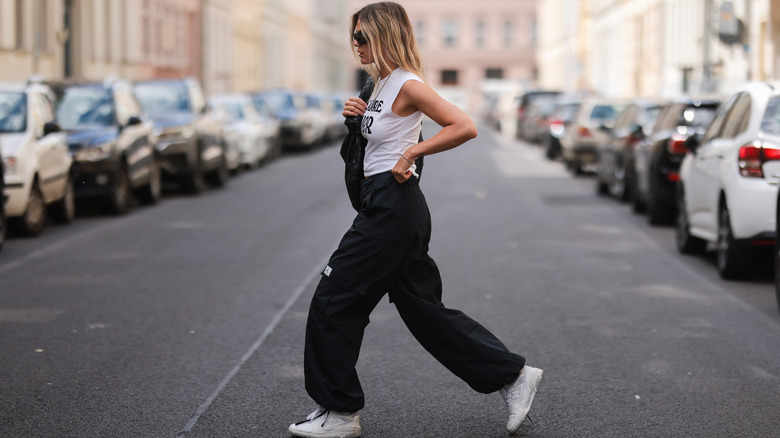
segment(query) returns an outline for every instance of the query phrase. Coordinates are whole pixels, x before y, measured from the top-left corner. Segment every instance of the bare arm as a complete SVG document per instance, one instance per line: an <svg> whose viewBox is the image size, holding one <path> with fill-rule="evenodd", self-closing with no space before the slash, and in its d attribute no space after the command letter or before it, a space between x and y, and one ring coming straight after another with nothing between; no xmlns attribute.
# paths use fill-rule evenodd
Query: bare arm
<svg viewBox="0 0 780 438"><path fill-rule="evenodd" d="M417 157L442 152L456 147L477 136L477 130L473 121L466 113L437 94L434 90L424 83L416 81L407 81L400 90L392 109L394 113L400 116L407 116L419 110L443 128L434 136L409 148L405 153L406 160L402 156L391 171L399 182L405 181L411 176L410 165L406 159L413 162Z"/></svg>

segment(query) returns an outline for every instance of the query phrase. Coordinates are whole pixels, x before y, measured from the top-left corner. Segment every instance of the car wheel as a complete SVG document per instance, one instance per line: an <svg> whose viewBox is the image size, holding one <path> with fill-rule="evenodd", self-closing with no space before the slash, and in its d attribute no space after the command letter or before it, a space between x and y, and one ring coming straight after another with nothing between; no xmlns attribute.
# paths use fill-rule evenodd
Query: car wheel
<svg viewBox="0 0 780 438"><path fill-rule="evenodd" d="M156 204L161 199L162 187L162 178L160 165L157 157L153 155L150 170L150 179L147 185L141 189L140 196L143 203L148 204Z"/></svg>
<svg viewBox="0 0 780 438"><path fill-rule="evenodd" d="M74 185L72 176L69 176L67 181L65 194L61 200L51 205L50 212L53 220L58 223L63 224L69 224L75 219L75 204Z"/></svg>
<svg viewBox="0 0 780 438"><path fill-rule="evenodd" d="M0 204L0 249L1 249L6 239L7 231L7 218L5 212L4 205ZM2 190L2 184L0 184L0 190Z"/></svg>
<svg viewBox="0 0 780 438"><path fill-rule="evenodd" d="M745 250L737 246L730 225L730 216L728 208L724 202L720 209L719 216L717 250L717 265L720 276L725 279L731 279L739 277L744 274L747 268L746 260L748 255Z"/></svg>
<svg viewBox="0 0 780 438"><path fill-rule="evenodd" d="M774 247L774 283L776 296L776 300L778 307L779 312L780 310L780 239L776 239ZM776 229L780 228L780 227L776 226ZM2 243L0 240L0 244Z"/></svg>
<svg viewBox="0 0 780 438"><path fill-rule="evenodd" d="M125 165L121 163L116 173L114 182L111 193L108 200L108 207L110 211L115 214L122 214L128 211L131 205L131 192L129 178Z"/></svg>
<svg viewBox="0 0 780 438"><path fill-rule="evenodd" d="M15 220L15 225L19 232L24 235L31 236L39 235L42 231L45 225L46 217L46 207L39 187L36 180L32 186L25 211L23 215Z"/></svg>
<svg viewBox="0 0 780 438"><path fill-rule="evenodd" d="M230 173L225 159L223 155L223 158L218 166L212 173L209 178L211 183L214 187L222 188L226 186L230 176Z"/></svg>
<svg viewBox="0 0 780 438"><path fill-rule="evenodd" d="M632 212L636 214L644 213L645 209L645 205L639 193L638 188L637 179L633 178L631 182L630 194L629 197L631 205Z"/></svg>
<svg viewBox="0 0 780 438"><path fill-rule="evenodd" d="M198 159L193 169L191 174L187 177L186 186L188 191L194 194L199 194L206 190L205 178L202 166L200 159Z"/></svg>
<svg viewBox="0 0 780 438"><path fill-rule="evenodd" d="M596 191L597 195L604 196L608 195L610 191L609 186L606 182L604 182L600 176L596 176Z"/></svg>
<svg viewBox="0 0 780 438"><path fill-rule="evenodd" d="M679 252L685 254L701 254L706 248L706 241L690 234L689 223L685 206L684 192L682 188L678 188L677 195L678 211L675 232L675 236L676 246Z"/></svg>

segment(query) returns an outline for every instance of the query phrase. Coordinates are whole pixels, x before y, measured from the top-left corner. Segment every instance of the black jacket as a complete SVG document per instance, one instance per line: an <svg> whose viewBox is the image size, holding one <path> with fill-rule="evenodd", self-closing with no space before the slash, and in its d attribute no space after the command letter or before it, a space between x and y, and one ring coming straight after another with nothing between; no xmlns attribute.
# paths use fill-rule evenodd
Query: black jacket
<svg viewBox="0 0 780 438"><path fill-rule="evenodd" d="M356 211L359 211L361 202L360 197L361 183L364 178L363 163L367 141L361 133L362 116L348 116L344 122L348 129L348 132L343 142L340 150L340 154L345 164L345 181L351 204ZM359 95L362 100L368 103L373 89L373 80L370 78L364 85ZM418 157L415 162L417 175L422 175L423 157ZM423 140L421 133L418 142Z"/></svg>

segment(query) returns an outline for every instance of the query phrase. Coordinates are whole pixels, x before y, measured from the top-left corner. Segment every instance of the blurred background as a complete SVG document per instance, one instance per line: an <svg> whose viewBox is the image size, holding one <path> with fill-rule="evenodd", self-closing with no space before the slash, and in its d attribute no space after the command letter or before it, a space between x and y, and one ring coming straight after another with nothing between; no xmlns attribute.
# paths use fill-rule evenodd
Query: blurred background
<svg viewBox="0 0 780 438"><path fill-rule="evenodd" d="M701 92L728 93L746 81L776 79L780 65L780 0L507 0L400 0L410 15L423 50L428 81L452 101L472 111L480 109L487 97L501 92L516 93L538 87L570 92L589 91L608 97L669 97L680 93ZM24 81L34 74L49 80L65 79L100 80L110 74L133 80L190 75L200 80L207 94L246 92L274 88L325 91L348 91L358 88L360 77L351 55L347 32L349 14L370 1L362 0L1 0L0 9L0 81Z"/></svg>

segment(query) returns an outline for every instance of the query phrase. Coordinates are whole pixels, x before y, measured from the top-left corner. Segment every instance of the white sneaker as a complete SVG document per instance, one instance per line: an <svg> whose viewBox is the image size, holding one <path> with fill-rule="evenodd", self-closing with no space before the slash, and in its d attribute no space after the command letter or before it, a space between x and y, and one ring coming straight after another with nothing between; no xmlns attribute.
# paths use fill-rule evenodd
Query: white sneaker
<svg viewBox="0 0 780 438"><path fill-rule="evenodd" d="M288 430L290 434L297 437L314 438L356 438L361 436L361 430L359 412L351 413L339 413L320 406L308 416L306 420L301 422L292 424Z"/></svg>
<svg viewBox="0 0 780 438"><path fill-rule="evenodd" d="M507 424L507 430L512 435L516 434L522 424L527 416L536 393L541 383L543 376L543 370L527 366L524 366L516 380L500 389L499 392L507 403L509 410L509 418Z"/></svg>

